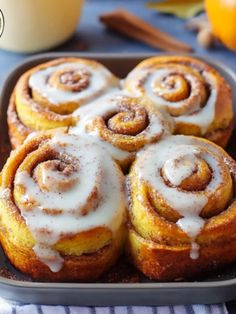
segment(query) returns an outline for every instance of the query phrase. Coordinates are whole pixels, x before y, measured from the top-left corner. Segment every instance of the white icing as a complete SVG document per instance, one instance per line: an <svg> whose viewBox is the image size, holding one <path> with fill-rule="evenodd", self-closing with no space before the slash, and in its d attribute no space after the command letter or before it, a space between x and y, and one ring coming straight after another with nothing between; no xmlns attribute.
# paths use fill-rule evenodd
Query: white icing
<svg viewBox="0 0 236 314"><path fill-rule="evenodd" d="M191 247L190 255L191 259L197 259L199 257L199 253L200 245L195 242L192 242Z"/></svg>
<svg viewBox="0 0 236 314"><path fill-rule="evenodd" d="M88 121L98 116L102 116L106 113L113 112L117 107L116 103L111 101L111 99L116 97L120 95L120 91L115 90L112 92L110 92L100 97L89 104L85 106L81 107L74 111L73 116L78 117L79 117L81 121ZM81 127L81 123L78 123L78 128L83 128L85 127Z"/></svg>
<svg viewBox="0 0 236 314"><path fill-rule="evenodd" d="M59 271L63 263L61 257L53 248L53 247L63 235L71 235L100 226L106 226L113 232L117 231L123 220L123 216L125 209L125 203L122 183L117 168L111 158L95 143L89 142L84 138L73 135L66 135L58 134L44 144L50 147L61 156L65 154L74 158L79 161L78 178L75 184L71 188L60 193L52 191L47 192L41 191L38 185L32 177L26 172L17 172L15 178L14 185L23 185L26 189L21 201L23 205L25 200L33 199L36 202L31 206L30 210L25 206L18 204L19 208L24 218L36 241L35 252L41 260L49 266L52 271ZM91 192L94 191L94 185L99 195L98 203L95 209L91 208L87 215L82 215L81 210L86 202ZM44 210L56 209L62 212L60 214L52 215ZM55 174L55 180L59 178L57 172ZM50 169L48 175L52 176L52 170ZM42 232L46 229L47 233Z"/></svg>
<svg viewBox="0 0 236 314"><path fill-rule="evenodd" d="M85 64L84 65L82 60L81 62L67 62L41 70L35 72L30 76L29 81L29 86L39 92L43 97L48 99L50 103L56 105L61 103L81 101L93 98L97 96L102 92L108 88L108 80L111 76L111 74L105 67L101 66L97 68L91 65ZM86 69L90 74L89 80L89 84L86 88L81 90L77 92L62 90L52 86L47 83L48 78L56 71L66 69L82 69L80 70Z"/></svg>
<svg viewBox="0 0 236 314"><path fill-rule="evenodd" d="M52 272L58 272L62 268L64 260L63 259L58 252L52 249L47 245L45 246L41 244L36 244L33 249L36 255L39 256L40 260L49 267Z"/></svg>
<svg viewBox="0 0 236 314"><path fill-rule="evenodd" d="M186 115L180 116L175 118L175 121L178 122L190 123L196 125L198 125L201 129L202 134L206 133L207 129L214 119L215 115L215 106L217 98L218 93L217 84L215 83L215 79L213 75L207 72L203 72L202 76L203 75L210 86L211 88L210 95L207 101L207 102L203 108L197 112L191 115Z"/></svg>
<svg viewBox="0 0 236 314"><path fill-rule="evenodd" d="M35 131L30 133L29 133L26 138L25 141L27 141L33 139L37 134L37 132Z"/></svg>
<svg viewBox="0 0 236 314"><path fill-rule="evenodd" d="M193 173L197 166L197 162L196 164L197 159L194 155L188 154L185 155L183 159L182 156L182 152L180 152L176 154L175 159L168 159L165 163L163 167L163 171L168 180L175 186L178 186L183 180L187 178ZM178 160L179 157L180 159Z"/></svg>
<svg viewBox="0 0 236 314"><path fill-rule="evenodd" d="M155 85L156 81L160 81L164 78L169 76L176 72L175 71L167 69L158 69L160 70L155 70L155 72L151 74L153 75L148 76L145 82L144 87L150 97L154 103L159 104L157 105L163 107L170 106L176 108L181 108L184 104L186 101L186 99L179 101L173 102L166 100L160 96L159 97L155 91ZM198 79L194 76L189 75L185 75L185 80L189 83L192 88L191 98L197 98L196 102L191 108L192 111L196 111L195 110L200 108L200 101L201 99L197 89L194 89L194 86L196 86L198 82ZM180 86L176 84L175 88L169 89L166 86L166 89L163 88L162 93L173 94L177 92Z"/></svg>
<svg viewBox="0 0 236 314"><path fill-rule="evenodd" d="M198 95L198 89L194 88L197 83L197 78L190 74L184 75L185 79L187 80L191 87L191 92L189 97L181 101L173 102L166 100L159 95L159 96L154 92L155 88L154 87L156 80L160 80L164 77L167 77L173 73L173 69L154 69L153 71L149 69L139 69L137 68L130 73L127 77L127 82L129 83L130 93L137 96L141 96L142 94L141 90L137 86L139 81L143 79L144 80L143 87L146 95L159 107L164 108L168 106L176 108L181 108L185 102L191 98L194 98L195 100L191 107L185 113L185 114L174 118L176 122L191 123L191 124L199 126L202 134L206 133L209 126L214 119L215 115L215 105L217 100L218 92L217 83L215 82L215 78L213 74L209 72L205 71L201 74L206 83L209 84L210 90L210 94L205 105L201 109L201 99ZM176 86L173 90L169 89L163 89L163 93L174 93L179 88L177 83Z"/></svg>
<svg viewBox="0 0 236 314"><path fill-rule="evenodd" d="M204 225L204 219L193 214L189 214L189 215L185 213L185 217L182 218L177 221L177 225L184 231L193 239L197 236L200 230L201 230Z"/></svg>
<svg viewBox="0 0 236 314"><path fill-rule="evenodd" d="M215 149L213 147L210 154L205 148L205 144L193 138L184 136L170 136L151 146L144 151L139 153L139 157L134 169L139 178L149 182L152 187L165 199L168 205L179 213L183 217L177 221L177 225L192 239L192 247L191 258L197 258L198 254L197 246L194 241L204 225L204 219L199 216L201 211L207 203L209 197L214 194L217 188L222 181L222 176ZM191 174L196 164L196 158L204 159L211 169L214 175L203 191L196 191L192 192L179 189L178 185ZM173 183L175 187L169 186L166 184L161 174L163 170L168 177L169 181ZM180 158L186 162L179 162Z"/></svg>
<svg viewBox="0 0 236 314"><path fill-rule="evenodd" d="M65 180L67 179L65 175L61 172L56 172L52 170L43 168L41 174L42 178L42 182L43 184L48 186L53 185L53 184L55 180L62 181L60 180ZM70 177L71 180L79 180L79 176L77 172L75 172L71 174Z"/></svg>
<svg viewBox="0 0 236 314"><path fill-rule="evenodd" d="M119 110L119 104L121 100L127 96L119 92L115 92L110 94L108 94L100 98L85 106L79 108L74 112L74 116L78 116L79 120L78 124L74 127L70 129L70 133L79 135L80 134L90 136L94 138L99 144L113 156L116 160L121 161L125 159L131 155L131 153L120 149L109 143L102 140L99 136L99 130L95 128L94 130L90 131L87 130L87 126L92 123L95 118L100 117L108 116L109 114ZM169 134L170 132L167 127L164 126L164 123L159 116L153 114L149 116L149 122L148 127L138 134L150 138L160 134Z"/></svg>
<svg viewBox="0 0 236 314"><path fill-rule="evenodd" d="M99 138L99 136L98 132L94 131L94 132L87 133L84 127L80 127L82 126L79 122L78 125L69 129L69 134L81 135L84 137L86 137L88 141L96 141L96 142L100 147L103 151L104 154L108 154L107 153L111 156L116 160L120 162L127 159L128 158L133 154L131 153L123 150L112 145L108 142L104 141L103 140Z"/></svg>

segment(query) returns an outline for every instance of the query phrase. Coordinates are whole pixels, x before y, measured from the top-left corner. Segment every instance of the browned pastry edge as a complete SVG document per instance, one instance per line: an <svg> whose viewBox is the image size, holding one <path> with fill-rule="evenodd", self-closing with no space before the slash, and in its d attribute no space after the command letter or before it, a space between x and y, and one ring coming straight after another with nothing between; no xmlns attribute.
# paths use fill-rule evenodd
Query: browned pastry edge
<svg viewBox="0 0 236 314"><path fill-rule="evenodd" d="M24 125L19 118L16 110L15 101L14 102L15 97L14 93L13 93L10 99L9 108L8 106L7 115L8 130L10 142L13 149L14 149L22 144L28 135L33 132L33 130Z"/></svg>
<svg viewBox="0 0 236 314"><path fill-rule="evenodd" d="M213 271L221 267L236 261L236 237L227 242L219 243L210 243L210 245L201 245L200 252L200 256L195 260L190 258L190 250L189 246L175 247L167 246L151 242L143 238L129 225L129 237L137 238L140 244L138 251L134 251L130 244L132 243L129 239L127 242L126 252L131 263L144 273L148 278L162 281L185 280L191 279L207 271Z"/></svg>
<svg viewBox="0 0 236 314"><path fill-rule="evenodd" d="M60 253L64 260L62 269L55 273L35 254L34 250L35 240L33 235L27 225L25 220L15 202L14 189L14 180L15 174L24 159L41 144L46 140L52 137L55 131L63 134L67 132L66 128L59 129L40 133L30 139L17 150L13 151L3 171L1 186L2 184L3 193L0 199L0 206L1 210L0 221L0 240L6 254L13 265L23 272L29 275L34 279L50 281L83 281L94 280L99 277L112 266L122 252L126 232L125 225L126 212L124 215L121 225L113 232L107 227L102 225L98 228L92 227L88 230L82 231L74 235L68 234L63 234L59 241L55 245L55 250ZM98 245L87 251L82 249L83 254L78 250L84 245L98 242ZM104 236L108 240L100 240Z"/></svg>
<svg viewBox="0 0 236 314"><path fill-rule="evenodd" d="M1 235L1 242L4 250L13 265L22 272L30 275L33 279L43 281L60 281L64 282L68 281L72 282L81 281L90 281L95 280L98 278L112 266L118 258L121 253L120 248L122 244L115 240L110 244L104 247L95 253L78 256L69 255L63 256L64 262L62 269L57 272L53 272L42 262L37 258L33 251L27 248L23 248L18 246L14 243L8 241L6 237Z"/></svg>
<svg viewBox="0 0 236 314"><path fill-rule="evenodd" d="M49 67L58 65L67 62L77 62L82 60L85 65L87 64L92 66L96 70L105 67L100 63L96 61L82 58L75 58L70 57L66 58L59 58L40 64L39 64L23 73L18 80L11 96L7 115L8 117L9 134L12 147L15 148L23 143L28 134L34 131L38 131L52 129L59 127L72 126L78 121L72 116L72 112L82 104L79 102L66 102L57 107L42 95L35 91L29 91L29 87L28 83L30 75L36 71L43 70ZM118 87L119 83L118 78L109 71L105 78L106 85L103 90L96 91L96 93L88 99L88 101L103 94L108 88L108 86L113 87ZM36 99L33 99L35 95Z"/></svg>
<svg viewBox="0 0 236 314"><path fill-rule="evenodd" d="M14 149L22 144L28 135L34 131L27 127L20 121L16 111L16 109L13 101L11 101L9 106L8 109L8 114L7 121L8 123L9 137L12 148ZM232 132L234 128L234 124L233 119L226 128L221 129L217 129L213 131L206 134L205 138L211 141L224 148L226 147L232 134ZM124 162L123 168L126 169L134 159L134 156L131 156L128 160Z"/></svg>
<svg viewBox="0 0 236 314"><path fill-rule="evenodd" d="M223 76L213 67L204 61L200 59L188 56L180 56L168 55L166 56L158 56L149 58L142 61L134 68L137 70L139 70L151 68L158 64L162 65L166 64L168 66L169 63L178 65L179 64L189 66L195 69L199 72L205 71L208 72L208 71L214 75L218 85L218 90L219 92L215 106L215 116L213 120L208 127L206 131L203 135L200 128L197 124L193 124L189 122L182 122L178 121L176 124L176 134L193 135L193 136L204 137L210 140L223 147L226 146L232 131L231 126L233 115L232 105L233 105L232 95L232 91L230 86ZM129 92L133 92L129 88L128 79L126 79L125 83L125 87Z"/></svg>
<svg viewBox="0 0 236 314"><path fill-rule="evenodd" d="M226 147L229 141L232 134L234 128L234 124L233 119L226 128L224 128L220 129L220 128L206 134L205 137L207 139L211 141L224 148Z"/></svg>
<svg viewBox="0 0 236 314"><path fill-rule="evenodd" d="M204 219L204 224L197 235L191 243L191 235L181 229L177 223L181 216L178 217L179 212L175 210L175 204L168 205L169 203L158 189L157 190L147 181L143 180L137 171L134 163L130 176L130 204L127 247L127 252L132 263L149 278L165 281L192 278L204 271L212 270L230 263L236 261L236 232L235 234L236 218L235 186L236 178L236 162L221 148L205 139L195 138L195 141L202 142L205 153L209 144L209 152L215 156L220 156L217 160L217 168L222 177L218 187L209 193L209 189L205 194L205 178L208 178L208 169L203 167L200 175L196 176L196 172L193 172L188 178L188 187L192 187L188 191L183 185L184 181L174 188L179 190L183 189L192 193L196 196L199 193L207 197L207 205L198 215ZM178 150L178 146L173 141L173 155ZM161 165L160 168L153 168L151 173L163 171ZM215 172L211 167L212 176L209 180L209 184L215 176ZM142 163L143 158L138 165L141 169L148 165ZM197 243L197 255L194 251ZM222 207L218 207L223 200ZM183 136L175 136L178 138L183 138ZM188 225L191 232L191 224ZM169 150L171 146L166 145ZM150 156L149 151L145 153ZM187 193L185 198L189 199ZM155 200L154 192L157 195ZM146 157L146 162L150 160ZM168 186L168 181L164 183ZM201 168L200 163L197 167ZM203 185L200 187L201 181Z"/></svg>

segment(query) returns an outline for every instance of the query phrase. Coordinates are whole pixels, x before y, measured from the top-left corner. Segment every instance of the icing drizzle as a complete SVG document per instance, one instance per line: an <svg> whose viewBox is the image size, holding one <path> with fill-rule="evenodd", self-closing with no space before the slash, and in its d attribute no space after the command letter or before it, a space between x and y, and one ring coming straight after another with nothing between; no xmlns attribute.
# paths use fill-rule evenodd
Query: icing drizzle
<svg viewBox="0 0 236 314"><path fill-rule="evenodd" d="M172 209L177 211L182 217L177 221L177 225L191 238L192 244L192 248L190 254L191 258L196 259L199 254L199 245L194 241L204 225L205 221L200 215L202 210L207 204L209 199L215 192L222 182L222 174L218 159L217 152L213 149L206 148L205 144L191 137L183 136L170 136L151 146L144 151L139 153L137 162L135 164L135 171L140 179L148 182L167 203ZM204 190L194 191L185 191L180 185L184 179L190 177L198 166L197 162L199 159L204 160L212 170L213 175ZM171 184L171 186L166 183L163 177L163 172Z"/></svg>
<svg viewBox="0 0 236 314"><path fill-rule="evenodd" d="M171 88L168 84L162 86L162 92L157 93L155 87L157 81L161 82L168 78L176 76L176 72L175 67L168 69L168 64L161 67L152 69L148 68L144 68L142 69L138 68L131 71L126 80L128 85L127 86L131 93L137 96L140 96L144 94L150 98L155 103L158 108L174 108L181 109L181 114L176 114L174 118L177 123L190 123L199 126L202 134L206 133L208 128L214 119L215 115L215 106L217 99L218 91L216 79L213 73L204 70L201 75L201 83L198 78L199 74L196 69L196 78L193 69L189 68L191 70L189 74L179 72L179 76L186 86L185 87L189 85L189 93L187 92L183 97L178 100L174 101L169 100L164 97L165 94L171 95L181 90L180 80L176 80L174 84ZM205 84L207 85L210 92L203 104L200 95L206 87ZM178 65L180 69L182 68L188 70L188 66ZM190 105L186 106L187 101Z"/></svg>
<svg viewBox="0 0 236 314"><path fill-rule="evenodd" d="M66 102L84 102L99 95L106 90L109 86L108 87L109 80L112 76L108 69L96 63L96 67L92 64L84 63L82 59L80 62L66 62L40 70L31 74L29 80L29 84L30 88L34 89L40 93L43 97L49 100L49 102L55 105L59 105ZM64 71L67 73L69 70L74 71L76 70L81 72L86 71L89 81L85 87L77 91L61 89L56 86L49 84L49 79L52 75L58 71Z"/></svg>
<svg viewBox="0 0 236 314"><path fill-rule="evenodd" d="M110 115L110 114L122 112L122 109L120 109L120 104L123 102L127 102L137 100L137 98L133 98L131 97L116 91L112 92L94 101L86 106L78 108L73 115L79 117L79 123L73 128L71 128L69 132L73 134L81 134L84 136L88 136L99 143L99 145L109 152L116 160L121 161L132 155L132 153L126 150L121 149L115 146L115 143L110 143L103 140L100 136L99 131L100 133L99 127L95 126L92 130L88 130L88 126L92 124L96 118L100 117L106 120L106 117ZM153 113L149 115L148 120L149 118L148 125L135 136L141 136L146 139L148 144L152 138L169 134L172 130L173 126L173 122L168 115L165 117L166 121L165 122L160 111L158 115ZM124 138L135 141L134 135L125 134Z"/></svg>
<svg viewBox="0 0 236 314"><path fill-rule="evenodd" d="M63 166L64 174L70 181L69 187L60 186L56 183L64 183L65 179L57 165L54 169L47 165L48 161L42 163L38 165L43 167L43 175L42 182L37 182L35 178L25 171L17 171L14 183L16 189L17 185L24 187L25 191L20 201L17 205L35 239L36 243L34 247L35 252L41 261L48 265L51 270L55 272L59 271L63 265L63 260L59 253L53 247L61 238L67 235L75 235L80 232L94 228L98 226L105 226L114 233L123 222L124 213L126 206L123 189L123 185L121 173L110 157L104 153L96 143L89 142L84 138L73 135L66 135L58 134L45 143L45 148L49 147L59 156L59 160L67 156L67 166ZM52 185L53 180L58 186L57 191ZM70 169L70 164L76 165L76 169ZM42 188L41 184L47 187L48 191ZM91 205L86 207L87 202Z"/></svg>

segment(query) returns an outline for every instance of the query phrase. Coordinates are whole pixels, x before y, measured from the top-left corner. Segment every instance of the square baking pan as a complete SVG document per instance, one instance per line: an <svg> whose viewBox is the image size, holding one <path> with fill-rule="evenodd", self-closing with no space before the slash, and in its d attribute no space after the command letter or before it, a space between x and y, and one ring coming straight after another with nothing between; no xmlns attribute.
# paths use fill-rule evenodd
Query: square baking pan
<svg viewBox="0 0 236 314"><path fill-rule="evenodd" d="M39 282L32 281L14 268L9 262L3 251L0 248L0 295L5 298L20 302L46 304L95 305L99 306L118 305L149 305L209 303L215 303L228 301L236 298L236 263L221 270L214 273L204 275L196 281L184 282L165 282L150 281L146 278L141 278L140 282L134 283L109 283L105 281L97 283L61 283ZM1 92L0 101L0 169L1 169L10 151L10 146L7 132L6 113L10 95L16 82L22 73L28 69L40 63L48 61L55 58L69 56L90 58L99 61L110 69L113 73L122 78L138 63L142 60L153 55L147 54L100 54L78 53L50 53L46 54L41 54L28 59L19 65L7 76ZM231 86L233 90L234 104L236 107L236 74L230 69L224 65L214 61L201 57L199 57L213 66L224 76ZM236 146L232 144L236 142L236 134L233 135L229 151L234 158L236 157Z"/></svg>

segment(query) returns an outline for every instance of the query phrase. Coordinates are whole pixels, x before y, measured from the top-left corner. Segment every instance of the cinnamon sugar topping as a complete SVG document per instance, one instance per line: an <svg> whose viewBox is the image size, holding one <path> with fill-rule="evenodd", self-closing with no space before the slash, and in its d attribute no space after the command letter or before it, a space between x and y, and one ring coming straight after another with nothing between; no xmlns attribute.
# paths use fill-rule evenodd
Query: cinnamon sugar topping
<svg viewBox="0 0 236 314"><path fill-rule="evenodd" d="M223 210L227 204L228 200L228 195L231 190L232 182L229 170L225 164L221 162L221 152L209 144L207 145L196 138L184 136L170 136L151 146L143 152L139 153L138 159L134 167L139 179L149 183L159 196L162 202L166 203L168 207L177 212L181 217L176 223L190 238L192 243L191 258L196 259L199 254L199 246L195 241L205 222L204 216L208 217L214 215L215 207L209 211L208 206L209 199L216 205L218 195L226 195L225 200L221 199L222 204L219 210ZM185 189L182 182L189 180L192 186L193 190ZM172 185L166 183L166 177ZM212 171L213 175L209 174L208 169ZM193 185L196 184L196 189Z"/></svg>
<svg viewBox="0 0 236 314"><path fill-rule="evenodd" d="M35 168L32 175L26 171L17 171L15 176L14 187L15 202L33 235L36 241L34 250L38 257L54 271L59 271L63 264L63 259L58 252L54 250L54 246L61 238L82 232L99 226L103 226L115 233L123 222L126 205L123 187L124 184L122 174L109 155L104 155L103 150L93 141L88 142L86 138L65 134L58 134L40 145L40 149L49 146L55 153L56 159L41 161ZM29 199L34 200L29 211L28 204ZM20 198L18 191L22 191L23 186L24 192ZM42 233L42 229L48 231ZM65 155L70 156L65 159Z"/></svg>
<svg viewBox="0 0 236 314"><path fill-rule="evenodd" d="M78 102L79 105L84 104L105 92L107 90L111 88L118 87L118 82L106 68L99 64L91 62L90 64L79 59L77 62L66 62L37 71L31 74L29 81L30 88L37 91L40 95L48 100L51 104L58 105L68 102Z"/></svg>
<svg viewBox="0 0 236 314"><path fill-rule="evenodd" d="M148 67L138 67L131 71L127 77L125 83L127 90L136 96L145 96L151 99L155 103L158 108L162 108L168 111L174 118L177 123L190 123L200 128L202 134L204 134L214 119L215 115L215 106L219 91L217 81L214 73L207 71L200 72L189 64L178 64L169 62L162 64L161 62Z"/></svg>

